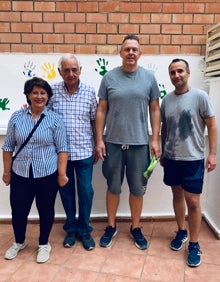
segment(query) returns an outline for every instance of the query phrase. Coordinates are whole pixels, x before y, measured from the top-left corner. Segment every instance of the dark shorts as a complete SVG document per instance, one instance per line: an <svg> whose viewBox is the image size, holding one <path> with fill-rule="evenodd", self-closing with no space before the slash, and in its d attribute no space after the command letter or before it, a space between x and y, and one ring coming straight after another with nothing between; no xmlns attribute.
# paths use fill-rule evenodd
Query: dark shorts
<svg viewBox="0 0 220 282"><path fill-rule="evenodd" d="M186 191L191 193L200 194L202 193L203 184L204 172L204 159L200 160L192 161L178 161L164 158L164 182L166 185L173 186L180 186Z"/></svg>
<svg viewBox="0 0 220 282"><path fill-rule="evenodd" d="M149 164L150 158L148 145L131 145L129 146L125 145L123 146L118 144L106 143L106 156L104 160L102 168L103 174L107 181L108 190L114 194L121 194L121 186L124 178L124 174L126 174L127 182L131 193L136 196L143 196L146 191L147 180L144 178L143 173L146 169Z"/></svg>

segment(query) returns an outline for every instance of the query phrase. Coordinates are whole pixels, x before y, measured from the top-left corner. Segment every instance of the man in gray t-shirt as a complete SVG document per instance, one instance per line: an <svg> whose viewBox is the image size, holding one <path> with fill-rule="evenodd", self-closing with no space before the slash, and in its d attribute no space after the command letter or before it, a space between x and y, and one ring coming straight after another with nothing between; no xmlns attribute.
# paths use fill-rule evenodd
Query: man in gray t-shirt
<svg viewBox="0 0 220 282"><path fill-rule="evenodd" d="M217 129L213 108L208 95L203 91L199 89L189 87L188 80L190 73L188 62L182 59L174 59L168 67L171 83L175 86L175 90L171 92L163 99L161 107L162 128L161 129L162 149L161 164L164 168L164 183L172 187L173 197L173 206L178 228L175 238L170 242L170 249L177 251L181 249L188 238L185 221L185 202L188 210L189 238L188 255L187 262L189 266L195 267L201 265L200 248L198 241L201 222L201 217L200 196L202 192L204 172L204 167L209 172L215 169L216 165ZM209 152L205 162L205 146L205 127L207 127L209 144Z"/></svg>
<svg viewBox="0 0 220 282"><path fill-rule="evenodd" d="M120 199L121 187L125 172L130 192L129 200L132 222L130 232L134 240L136 246L140 249L147 249L148 243L141 231L140 224L140 220L143 202L143 196L146 191L147 180L143 177L143 173L149 164L150 157L150 153L158 158L160 155L159 136L160 126L160 112L159 101L160 93L155 78L152 73L137 65L141 55L141 51L138 37L133 35L129 35L124 38L120 51L120 55L122 59L122 66L115 68L107 73L102 79L98 94L99 98L99 103L96 116L96 133L97 141L96 148L99 156L103 161L103 174L106 178L108 187L107 192L107 204L108 224L103 235L100 240L100 246L105 247L110 246L113 238L117 232L115 219ZM149 110L150 119L152 130L152 139L150 149L149 144L148 113ZM105 134L105 144L103 138L104 128L106 129Z"/></svg>

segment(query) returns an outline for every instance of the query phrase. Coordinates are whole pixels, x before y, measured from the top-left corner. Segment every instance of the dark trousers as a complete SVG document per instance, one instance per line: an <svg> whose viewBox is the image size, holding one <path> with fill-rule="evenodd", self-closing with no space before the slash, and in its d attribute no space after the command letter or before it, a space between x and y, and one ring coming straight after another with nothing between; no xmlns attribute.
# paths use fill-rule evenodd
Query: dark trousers
<svg viewBox="0 0 220 282"><path fill-rule="evenodd" d="M33 202L35 198L35 201L39 216L40 228L39 245L43 245L48 243L48 240L53 223L55 214L54 207L57 193L58 189L57 172L54 173L46 177L38 178L33 178L32 171L30 171L30 178L25 178L20 176L12 172L11 182L10 189L10 201L12 212L12 222L15 238L16 243L23 243L25 240L25 236L28 218L29 213Z"/></svg>

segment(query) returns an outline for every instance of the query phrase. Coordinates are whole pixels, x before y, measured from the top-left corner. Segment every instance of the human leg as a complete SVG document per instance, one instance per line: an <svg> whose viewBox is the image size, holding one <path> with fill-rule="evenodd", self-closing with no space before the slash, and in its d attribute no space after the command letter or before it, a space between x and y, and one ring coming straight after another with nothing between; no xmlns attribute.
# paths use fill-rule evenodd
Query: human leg
<svg viewBox="0 0 220 282"><path fill-rule="evenodd" d="M66 216L65 225L64 223L63 229L67 232L67 236L68 234L73 235L74 239L74 240L71 240L71 245L75 244L75 240L76 224L76 211L75 192L75 188L74 167L74 161L68 161L67 168L67 175L69 180L67 184L63 187L60 187L59 190L60 195L64 210L65 210Z"/></svg>
<svg viewBox="0 0 220 282"><path fill-rule="evenodd" d="M28 216L35 196L35 192L34 192L32 184L32 180L27 178L21 177L12 172L11 182L10 189L10 201L12 212L12 222L15 238L16 243L23 243L25 240L25 236L27 224Z"/></svg>
<svg viewBox="0 0 220 282"><path fill-rule="evenodd" d="M90 225L90 218L91 212L94 193L94 191L92 185L93 163L93 158L91 157L86 159L75 161L75 167L77 182L78 203L79 207L79 214L77 224L77 235L81 235L86 233L90 233L92 231L92 227Z"/></svg>
<svg viewBox="0 0 220 282"><path fill-rule="evenodd" d="M12 224L14 232L15 239L15 243L7 250L5 254L5 258L10 260L16 257L19 251L20 251L26 247L25 237L28 215L30 211L34 197L34 193L31 180L27 178L21 177L12 172L10 190L10 201L12 212Z"/></svg>
<svg viewBox="0 0 220 282"><path fill-rule="evenodd" d="M108 189L106 193L106 205L108 220L108 225L105 230L105 232L100 239L100 246L104 247L108 247L112 244L112 240L117 233L116 224L116 215L120 200L121 186L124 176L124 161L122 145L118 145L109 143L106 143L106 150L107 152L106 157L103 163L102 169L104 177L106 178L107 182Z"/></svg>
<svg viewBox="0 0 220 282"><path fill-rule="evenodd" d="M91 250L95 248L95 243L91 235L93 229L90 224L90 218L92 207L94 192L92 185L93 163L93 157L91 157L81 160L75 161L75 167L77 182L78 203L79 209L79 214L77 222L77 234L78 238L82 241L83 247L87 250Z"/></svg>
<svg viewBox="0 0 220 282"><path fill-rule="evenodd" d="M58 190L57 172L53 173L53 174L46 177L35 179L35 185L36 197L36 205L39 215L40 224L40 228L39 245L46 245L48 242L48 240L54 220L54 217L55 213L54 208L56 197Z"/></svg>
<svg viewBox="0 0 220 282"><path fill-rule="evenodd" d="M142 210L143 202L143 197L136 196L131 193L130 192L129 199L129 203L131 212L132 226L133 229L139 227L140 223L140 219Z"/></svg>
<svg viewBox="0 0 220 282"><path fill-rule="evenodd" d="M185 203L184 191L181 186L172 186L171 189L172 189L173 197L173 207L177 224L178 228L175 238L171 240L170 247L173 250L177 251L181 249L182 249L183 245L187 240L188 239L186 227L185 218L185 214L186 210Z"/></svg>

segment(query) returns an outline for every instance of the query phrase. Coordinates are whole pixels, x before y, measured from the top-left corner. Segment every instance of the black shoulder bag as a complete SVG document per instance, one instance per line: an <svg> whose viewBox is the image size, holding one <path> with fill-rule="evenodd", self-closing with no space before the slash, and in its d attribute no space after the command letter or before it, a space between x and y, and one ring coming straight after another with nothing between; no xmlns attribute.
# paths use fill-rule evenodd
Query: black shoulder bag
<svg viewBox="0 0 220 282"><path fill-rule="evenodd" d="M41 122L42 120L45 116L44 113L43 115L42 113L40 118L33 128L32 131L31 131L26 139L20 147L18 151L16 153L12 158L12 161L14 161L18 154L24 147L28 142L32 136L34 132L37 128Z"/></svg>

